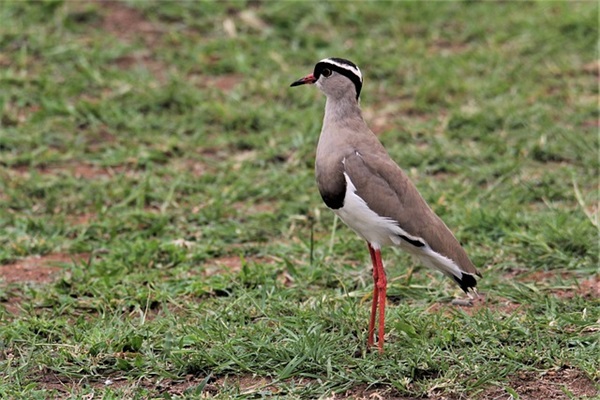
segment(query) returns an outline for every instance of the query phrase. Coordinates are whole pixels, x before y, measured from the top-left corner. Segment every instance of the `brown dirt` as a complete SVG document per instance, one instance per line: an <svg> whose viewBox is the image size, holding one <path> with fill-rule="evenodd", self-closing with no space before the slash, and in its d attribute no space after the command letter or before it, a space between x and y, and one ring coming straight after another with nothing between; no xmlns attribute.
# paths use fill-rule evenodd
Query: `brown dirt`
<svg viewBox="0 0 600 400"><path fill-rule="evenodd" d="M511 378L506 386L489 388L475 398L479 400L508 400L513 399L504 388L509 387L516 391L523 400L567 400L572 398L564 393L563 388L578 398L585 399L591 399L600 393L593 383L583 372L569 367L540 373L530 372L521 373ZM266 377L258 377L250 375L232 377L223 377L209 383L204 390L208 398L219 394L224 384L237 386L242 393L250 394L259 392L277 395L278 389L271 385L273 379ZM370 388L366 385L359 385L343 393L333 393L324 398L332 400L376 400L380 399L397 400L418 400L417 398L402 396L392 388ZM189 376L185 381L175 382L163 381L161 386L168 389L169 394L181 394L188 388L197 385L202 379ZM466 400L465 396L441 395L432 393L427 398L431 400ZM294 381L295 385L301 386L309 383L308 379L302 379Z"/></svg>
<svg viewBox="0 0 600 400"><path fill-rule="evenodd" d="M243 262L241 256L223 256L212 260L209 264L217 267L221 270L224 269L231 272L239 272L243 266ZM247 263L250 260L246 260ZM208 275L212 275L209 272Z"/></svg>
<svg viewBox="0 0 600 400"><path fill-rule="evenodd" d="M377 136L387 131L393 130L395 128L400 125L397 118L401 115L405 115L404 112L400 113L398 111L402 109L402 104L398 101L389 100L391 101L386 104L380 103L368 107L364 107L363 112L364 117L369 123L370 128Z"/></svg>
<svg viewBox="0 0 600 400"><path fill-rule="evenodd" d="M573 368L566 367L558 370L554 370L538 373L529 371L520 373L516 376L512 377L506 385L502 387L496 387L485 390L479 398L481 400L508 400L513 398L504 388L509 387L519 394L521 400L568 400L574 398L564 393L563 389L565 389L577 398L582 399L587 399L598 398L600 391L596 388L594 384L583 372Z"/></svg>
<svg viewBox="0 0 600 400"><path fill-rule="evenodd" d="M100 6L100 10L102 14L102 20L100 24L100 28L114 35L120 39L125 41L139 38L143 39L146 44L150 45L154 43L161 37L165 30L157 23L147 20L143 13L135 9L128 6L123 2L119 1L109 1L103 0L97 2Z"/></svg>
<svg viewBox="0 0 600 400"><path fill-rule="evenodd" d="M45 373L39 375L36 380L43 389L50 390L54 390L58 392L54 399L61 399L68 394L76 394L83 383L94 388L101 389L109 387L112 389L119 389L125 392L135 392L141 388L147 389L158 395L163 395L168 394L172 396L179 396L184 395L186 390L195 388L203 381L204 377L189 375L182 380L162 379L156 382L148 379L141 379L134 382L114 377L96 381L92 380L83 382L74 380L46 370ZM235 378L235 384L239 386L242 391L251 391L268 383L267 378L257 378L247 377ZM202 398L210 398L219 393L221 387L227 382L231 384L231 378L221 378L216 381L206 385Z"/></svg>
<svg viewBox="0 0 600 400"><path fill-rule="evenodd" d="M146 48L117 58L114 62L115 67L127 70L139 66L147 69L157 81L164 82L167 78L168 66L163 62L155 58L151 50L162 38L168 29L158 22L150 21L141 11L128 6L124 1L95 0L100 18L99 22L91 23L90 27L107 33L124 42L142 41ZM69 6L75 13L79 9L89 8L89 3L83 2L70 2ZM87 99L93 101L96 99Z"/></svg>
<svg viewBox="0 0 600 400"><path fill-rule="evenodd" d="M421 400L417 398L400 396L394 389L368 389L368 385L360 385L340 394L332 394L326 399L335 400L409 400ZM438 398L431 397L430 399L438 400Z"/></svg>
<svg viewBox="0 0 600 400"><path fill-rule="evenodd" d="M0 285L4 285L18 283L24 283L47 284L51 282L62 268L59 264L67 264L83 260L89 256L89 254L77 254L54 253L41 256L30 256L19 260L10 264L0 265ZM8 313L14 315L19 314L19 308L21 300L18 296L12 296L8 297L2 304Z"/></svg>
<svg viewBox="0 0 600 400"><path fill-rule="evenodd" d="M176 171L182 173L189 173L195 177L201 177L214 170L213 166L210 165L202 161L191 159L174 159L170 162L170 166Z"/></svg>
<svg viewBox="0 0 600 400"><path fill-rule="evenodd" d="M463 53L469 50L469 46L465 43L453 42L443 38L439 38L430 42L430 46L428 48L428 53L432 55L437 55L446 56Z"/></svg>
<svg viewBox="0 0 600 400"><path fill-rule="evenodd" d="M120 69L125 70L133 69L139 67L146 69L157 81L163 83L167 81L169 69L168 65L161 61L154 58L153 54L148 51L143 51L141 52L136 52L119 57L114 60L114 65Z"/></svg>
<svg viewBox="0 0 600 400"><path fill-rule="evenodd" d="M37 283L50 283L54 278L57 272L61 270L60 264L70 263L78 261L90 256L86 254L53 253L42 256L30 256L17 261L13 263L0 266L0 274L1 280L4 284L28 282Z"/></svg>
<svg viewBox="0 0 600 400"><path fill-rule="evenodd" d="M581 125L584 127L596 128L600 128L600 119L596 119L592 120L587 120L582 122Z"/></svg>
<svg viewBox="0 0 600 400"><path fill-rule="evenodd" d="M111 132L108 127L102 125L99 129L95 130L91 130L86 131L85 140L87 145L87 149L91 152L96 152L102 150L105 146L115 144L118 140L117 135Z"/></svg>
<svg viewBox="0 0 600 400"><path fill-rule="evenodd" d="M237 87L243 80L243 76L236 74L226 74L224 75L216 76L214 77L206 78L199 84L202 86L214 87L226 93L231 91Z"/></svg>
<svg viewBox="0 0 600 400"><path fill-rule="evenodd" d="M32 171L45 175L67 174L79 179L96 179L115 176L123 173L129 177L134 177L137 173L135 164L119 165L106 167L75 161L66 162L33 166L25 165L12 166L11 170L22 176L28 177ZM171 166L177 171L182 172L189 172L194 176L200 177L213 170L214 167L204 162L190 159L185 160L175 159L171 162Z"/></svg>
<svg viewBox="0 0 600 400"><path fill-rule="evenodd" d="M212 276L216 274L222 273L225 271L235 273L241 271L243 264L273 262L273 259L260 257L244 256L242 259L242 256L237 255L235 256L225 256L219 257L207 262L203 275L208 276Z"/></svg>
<svg viewBox="0 0 600 400"><path fill-rule="evenodd" d="M20 312L20 308L21 300L19 297L13 296L7 299L7 300L2 302L2 306L5 308L7 313L13 315L18 315Z"/></svg>
<svg viewBox="0 0 600 400"><path fill-rule="evenodd" d="M533 283L543 287L540 283L543 282L547 285L553 282L562 281L569 283L573 282L570 288L553 289L550 285L549 289L552 294L562 299L570 299L579 296L587 298L600 298L600 275L592 276L586 279L578 279L573 273L566 271L559 272L555 271L535 271L529 272L523 269L515 269L504 275L507 280L514 280L525 283Z"/></svg>
<svg viewBox="0 0 600 400"><path fill-rule="evenodd" d="M275 203L267 202L248 203L246 202L236 202L231 206L235 209L238 210L246 215L249 215L265 213L273 213L276 209Z"/></svg>
<svg viewBox="0 0 600 400"><path fill-rule="evenodd" d="M109 388L114 389L119 389L126 393L132 392L132 399L134 394L141 388L147 389L161 394L180 395L184 394L185 390L198 385L201 380L192 376L185 377L185 380L178 381L167 379L157 382L153 382L147 379L141 379L133 382L123 379L112 377L99 380L75 380L50 371L45 371L35 378L36 382L45 390L53 390L57 392L53 399L61 399L65 398L70 394L76 394L80 392L80 389L84 384L98 390Z"/></svg>
<svg viewBox="0 0 600 400"><path fill-rule="evenodd" d="M4 109L3 113L0 113L1 121L4 125L9 126L18 126L25 123L32 116L37 112L41 110L41 106L37 105L19 106L13 103L8 102Z"/></svg>
<svg viewBox="0 0 600 400"><path fill-rule="evenodd" d="M93 213L83 213L85 214L71 215L67 216L66 221L71 224L74 225L87 225L91 222L96 219L97 215Z"/></svg>
<svg viewBox="0 0 600 400"><path fill-rule="evenodd" d="M516 269L511 271L510 270L511 277L515 279L520 282L546 282L554 280L558 278L565 280L573 278L573 273L566 271L555 272L557 271L529 271L522 269Z"/></svg>
<svg viewBox="0 0 600 400"><path fill-rule="evenodd" d="M206 392L209 398L220 393L222 389L225 385L238 387L241 393L250 394L264 393L277 396L279 390L276 386L272 385L273 379L268 377L264 377L248 375L242 376L232 376L222 377L208 384L206 388ZM387 389L370 388L366 385L358 385L352 389L342 393L332 393L328 396L323 398L329 400L376 400L380 399L397 400L418 400L417 398L400 396L394 389L385 388ZM307 378L301 378L299 379L288 379L287 382L299 386L307 385L315 381ZM443 398L430 398L434 400L440 400Z"/></svg>
<svg viewBox="0 0 600 400"><path fill-rule="evenodd" d="M572 398L565 394L564 390L580 399L592 399L600 393L594 384L582 371L573 368L565 367L560 369L541 372L523 372L510 378L507 384L488 388L475 397L470 398L481 400L508 400L513 399L506 388L510 388L519 394L522 400L568 400ZM189 375L180 380L164 379L157 381L143 379L132 382L116 377L107 378L100 381L86 381L85 384L98 389L109 387L127 392L143 388L158 394L183 395L187 389L196 387L203 381L204 377ZM277 396L278 388L272 385L272 378L249 375L220 377L208 383L204 389L203 398L211 398L218 395L225 385L238 387L241 393L249 394L266 393ZM370 388L362 383L343 393L332 393L325 399L336 400L345 400L349 399L360 400L384 399L395 400L418 400L417 398L402 396L392 388ZM52 372L46 371L35 379L43 389L56 390L61 395L76 392L83 382L70 379ZM426 398L432 400L466 400L465 396L441 395L432 393ZM302 378L293 382L297 386L307 385L311 380Z"/></svg>
<svg viewBox="0 0 600 400"><path fill-rule="evenodd" d="M589 62L582 66L582 71L585 73L595 75L599 80L600 78L600 61L596 60L596 61Z"/></svg>
<svg viewBox="0 0 600 400"><path fill-rule="evenodd" d="M563 299L570 299L579 296L587 298L591 298L600 299L600 276L593 276L589 278L578 282L579 287L574 287L571 289L560 289L552 290L552 293L556 296Z"/></svg>
<svg viewBox="0 0 600 400"><path fill-rule="evenodd" d="M120 173L128 172L127 166L123 166L103 167L95 165L72 161L64 163L48 165L41 165L32 167L28 166L16 166L11 169L22 175L27 176L34 170L38 173L44 175L54 175L62 173L68 174L78 179L96 179L106 177L111 177Z"/></svg>
<svg viewBox="0 0 600 400"><path fill-rule="evenodd" d="M453 310L460 309L469 315L473 315L483 308L500 312L504 314L511 314L523 306L502 297L490 297L484 293L479 293L479 297L472 300L470 305L465 305L445 303L435 303L426 310L429 312L436 313L441 311L449 315Z"/></svg>

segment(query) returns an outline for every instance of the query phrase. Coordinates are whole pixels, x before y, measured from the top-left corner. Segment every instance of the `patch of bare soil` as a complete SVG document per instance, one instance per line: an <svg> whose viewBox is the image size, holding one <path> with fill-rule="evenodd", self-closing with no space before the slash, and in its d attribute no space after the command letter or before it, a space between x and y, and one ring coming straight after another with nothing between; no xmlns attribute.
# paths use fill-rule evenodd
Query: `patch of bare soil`
<svg viewBox="0 0 600 400"><path fill-rule="evenodd" d="M76 254L55 253L42 256L37 255L24 258L13 263L0 266L0 278L5 284L26 282L41 283L48 283L52 281L56 273L62 269L59 265L79 261L89 256L86 254Z"/></svg>
<svg viewBox="0 0 600 400"><path fill-rule="evenodd" d="M69 397L69 395L75 395L79 393L84 385L92 387L99 390L108 388L115 389L121 389L125 391L134 391L140 388L152 389L157 385L144 380L132 382L124 379L115 379L99 377L95 377L89 380L84 378L76 380L56 373L51 371L46 370L33 379L42 388L47 391L56 391L53 397L47 397L50 399L64 399ZM180 394L182 393L166 391L161 393Z"/></svg>
<svg viewBox="0 0 600 400"><path fill-rule="evenodd" d="M400 396L395 390L390 388L384 389L367 389L367 385L360 385L343 393L337 394L332 394L326 399L337 400L381 400L385 399L394 400L420 400L416 398ZM436 400L439 398L429 398Z"/></svg>
<svg viewBox="0 0 600 400"><path fill-rule="evenodd" d="M164 62L157 60L151 52L145 50L140 52L136 52L119 57L114 60L114 65L123 70L128 70L140 67L145 69L158 81L162 83L167 81L169 67Z"/></svg>
<svg viewBox="0 0 600 400"><path fill-rule="evenodd" d="M592 399L600 393L594 384L582 371L569 367L540 373L532 372L523 372L514 377L505 385L488 388L473 399L484 400L510 400L514 398L505 390L507 386L518 393L522 400L568 400L572 398L567 393L581 399ZM94 380L76 381L52 372L47 371L36 378L36 382L44 389L55 390L61 395L76 393L83 383L98 389L109 387L127 392L144 388L157 394L184 395L187 390L197 388L206 379L200 376L188 375L181 379L161 379L157 381L142 379L133 382L113 376ZM228 376L211 379L203 389L203 399L218 396L225 386L234 386L239 388L240 392L249 395L260 393L272 395L277 395L279 391L271 378L251 375ZM363 384L354 387L342 393L332 393L324 399L331 400L344 400L348 399L359 400L385 399L396 400L418 400L417 398L402 396L392 388L371 388ZM465 400L464 396L441 395L431 394L427 399L434 400ZM293 381L296 386L308 385L312 381L305 378Z"/></svg>
<svg viewBox="0 0 600 400"><path fill-rule="evenodd" d="M249 215L265 213L273 213L276 209L276 205L271 202L265 202L249 203L239 201L241 202L235 202L232 206L237 210L238 210L246 215Z"/></svg>
<svg viewBox="0 0 600 400"><path fill-rule="evenodd" d="M557 297L563 299L570 299L579 296L586 298L600 298L600 276L595 275L585 279L578 280L569 288L565 288L555 289L550 286L550 292ZM530 272L522 269L515 269L504 275L508 279L515 280L521 282L537 283L544 282L555 282L558 280L575 282L576 276L572 273L568 271L534 271Z"/></svg>
<svg viewBox="0 0 600 400"><path fill-rule="evenodd" d="M589 62L582 66L582 72L594 75L600 80L600 61L596 59L596 61Z"/></svg>
<svg viewBox="0 0 600 400"><path fill-rule="evenodd" d="M210 395L218 395L225 385L238 387L240 392L248 395L261 393L273 396L278 394L280 390L276 386L272 385L273 379L266 377L247 375L246 376L222 377L213 382L209 383L206 388L206 392ZM366 385L357 385L357 386L342 393L332 393L322 399L331 400L381 400L385 399L394 400L419 400L412 397L406 397L400 396L393 388L370 388ZM294 386L300 386L307 385L315 381L305 378L293 379ZM435 400L440 400L443 398L431 398ZM292 379L288 379L288 383L291 383Z"/></svg>
<svg viewBox="0 0 600 400"><path fill-rule="evenodd" d="M148 20L139 10L130 7L121 1L104 1L98 1L102 15L101 28L107 32L113 34L121 39L128 40L138 38L143 39L146 44L152 44L156 42L164 32L163 27L156 23Z"/></svg>
<svg viewBox="0 0 600 400"><path fill-rule="evenodd" d="M553 290L552 293L559 298L568 299L578 296L595 299L600 299L600 276L596 275L584 280L578 281L578 287L575 287L571 290L565 289Z"/></svg>
<svg viewBox="0 0 600 400"><path fill-rule="evenodd" d="M570 299L579 296L586 298L600 298L600 275L594 275L584 279L579 279L576 275L569 271L530 271L523 269L514 269L503 275L506 280L514 280L519 282L535 284L542 288L546 288L555 296L562 299ZM560 282L562 286L566 282L572 286L570 287L553 288L550 284Z"/></svg>
<svg viewBox="0 0 600 400"><path fill-rule="evenodd" d="M426 310L429 312L435 313L440 311L449 314L454 310L459 309L463 311L469 315L473 315L482 309L488 309L505 314L511 314L523 306L502 297L490 297L484 293L479 293L478 297L472 300L464 299L458 299L450 303L435 303Z"/></svg>
<svg viewBox="0 0 600 400"><path fill-rule="evenodd" d="M97 152L102 150L106 146L110 146L117 142L118 139L116 135L110 131L108 127L102 125L99 129L95 130L86 130L85 141L86 141L87 149L91 152Z"/></svg>
<svg viewBox="0 0 600 400"><path fill-rule="evenodd" d="M131 392L134 393L142 388L150 391L158 395L163 395L180 396L185 394L187 390L193 390L199 386L206 378L193 375L189 375L184 378L179 380L171 379L161 379L157 381L153 381L149 379L140 379L132 381L116 377L96 378L92 379L76 380L55 373L50 371L46 371L38 376L35 380L44 389L58 392L54 399L61 399L70 394L77 394L82 386L84 384L99 390L108 388L115 389L119 389L125 393ZM244 377L240 378L235 378L237 383L241 390L253 392L251 391L259 386L268 382L263 378L255 378ZM209 383L205 386L201 398L209 398L218 395L225 382L229 378L222 378Z"/></svg>
<svg viewBox="0 0 600 400"><path fill-rule="evenodd" d="M96 378L88 380L76 380L48 371L36 377L36 382L46 390L56 390L59 394L56 399L68 394L76 394L83 384L99 389L108 388L121 390L125 392L134 392L142 388L150 391L158 395L164 395L179 396L184 395L187 390L193 390L203 383L205 377L193 375L188 375L182 379L162 379L155 381L148 379L142 379L131 381L116 377ZM212 379L206 385L203 390L202 398L210 398L219 394L225 384L238 386L242 392L252 393L258 390L264 390L276 393L277 389L268 385L273 381L269 378L255 377L249 375L235 378L228 377Z"/></svg>
<svg viewBox="0 0 600 400"><path fill-rule="evenodd" d="M5 285L17 283L25 283L46 284L52 282L58 273L62 269L60 265L80 261L86 259L90 255L85 253L79 254L53 253L42 256L37 255L27 257L10 264L0 265L0 285ZM13 295L2 301L2 305L9 314L15 315L19 314L19 308L21 299L13 294Z"/></svg>
<svg viewBox="0 0 600 400"><path fill-rule="evenodd" d="M201 77L191 77L192 81L194 80L198 81L198 85L202 87L210 87L218 89L223 92L227 93L231 91L237 87L244 79L242 75L236 74L225 74L221 75L212 77L199 76Z"/></svg>
<svg viewBox="0 0 600 400"><path fill-rule="evenodd" d="M100 0L95 0L100 18L89 26L114 36L124 42L140 40L145 44L145 49L121 56L114 61L114 65L118 68L128 70L139 66L148 70L153 77L160 82L166 81L167 77L168 66L154 56L152 49L162 38L167 28L158 22L149 20L141 11L129 6L124 1ZM85 2L70 2L70 6L76 14L78 9L84 9L90 5ZM94 102L98 100L91 98L87 100Z"/></svg>
<svg viewBox="0 0 600 400"><path fill-rule="evenodd" d="M600 119L597 119L593 120L589 120L582 122L582 126L585 127L596 128L600 128Z"/></svg>
<svg viewBox="0 0 600 400"><path fill-rule="evenodd" d="M6 299L6 301L2 301L1 303L4 307L7 313L13 315L18 315L20 312L20 308L21 300L19 297L13 296Z"/></svg>
<svg viewBox="0 0 600 400"><path fill-rule="evenodd" d="M225 256L214 259L210 264L216 267L220 270L224 269L231 272L239 272L243 266L243 262L241 256ZM209 271L207 275L212 275Z"/></svg>
<svg viewBox="0 0 600 400"><path fill-rule="evenodd" d="M269 262L269 259L260 257L244 257L237 255L239 256L224 256L212 259L211 261L207 262L206 268L204 271L204 276L212 276L216 274L223 273L224 271L237 273L241 270L244 264L253 263L258 263Z"/></svg>
<svg viewBox="0 0 600 400"><path fill-rule="evenodd" d="M554 370L541 373L531 372L523 372L514 377L503 387L499 387L491 388L483 392L479 399L484 400L508 400L514 398L506 391L505 387L509 387L515 391L522 400L569 400L573 398L586 399L598 398L600 392L593 383L582 371L572 368L565 367L555 371ZM568 395L569 392L572 396Z"/></svg>
<svg viewBox="0 0 600 400"><path fill-rule="evenodd" d="M96 214L92 213L82 213L84 214L71 215L67 216L66 221L73 225L87 225L91 222L96 219Z"/></svg>
<svg viewBox="0 0 600 400"><path fill-rule="evenodd" d="M187 159L175 158L170 161L169 165L176 171L183 173L189 173L195 177L201 177L214 170L213 166L205 162L197 160L191 159Z"/></svg>
<svg viewBox="0 0 600 400"><path fill-rule="evenodd" d="M380 103L363 109L364 118L369 122L370 129L377 135L379 135L384 132L392 130L400 127L398 120L399 113L400 114L404 115L404 111L400 103L396 101L390 100L390 102L386 104Z"/></svg>
<svg viewBox="0 0 600 400"><path fill-rule="evenodd" d="M447 56L456 54L460 54L466 52L469 48L468 44L464 43L457 42L453 42L443 38L438 38L438 39L431 41L428 50L429 54L434 54L443 56Z"/></svg>
<svg viewBox="0 0 600 400"><path fill-rule="evenodd" d="M13 103L8 102L4 108L4 111L0 113L0 122L5 126L18 126L24 123L32 116L37 112L41 110L41 108L39 105L35 105L19 106Z"/></svg>
<svg viewBox="0 0 600 400"><path fill-rule="evenodd" d="M254 393L259 391L264 393L268 393L272 395L276 394L280 391L270 383L274 380L268 377L261 377L250 375L246 375L244 376L228 376L219 378L208 384L206 390L209 394L216 395L219 393L224 386L234 386L239 387L240 392L248 394Z"/></svg>
<svg viewBox="0 0 600 400"><path fill-rule="evenodd" d="M573 274L568 271L528 271L524 269L514 269L510 271L508 276L520 282L547 282L553 280L557 278L566 279L572 278Z"/></svg>
<svg viewBox="0 0 600 400"><path fill-rule="evenodd" d="M60 164L45 165L41 165L33 167L27 166L18 166L11 168L19 174L25 176L29 176L32 170L33 170L42 175L54 175L64 173L68 174L78 179L96 179L104 177L111 177L124 172L128 172L127 166L122 165L120 166L105 167L73 161Z"/></svg>

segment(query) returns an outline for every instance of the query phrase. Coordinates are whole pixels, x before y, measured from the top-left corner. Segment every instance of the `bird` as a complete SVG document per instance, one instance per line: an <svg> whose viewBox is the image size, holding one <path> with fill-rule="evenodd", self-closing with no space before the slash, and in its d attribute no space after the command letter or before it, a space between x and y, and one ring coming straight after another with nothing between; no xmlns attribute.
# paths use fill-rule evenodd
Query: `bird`
<svg viewBox="0 0 600 400"><path fill-rule="evenodd" d="M291 83L291 87L314 84L326 95L324 118L316 150L315 172L318 189L324 203L352 230L367 242L371 260L374 285L367 339L367 350L375 347L375 328L377 316L377 346L379 353L383 353L385 329L385 315L387 280L381 256L381 247L386 246L396 246L414 256L424 265L440 272L453 279L470 298L477 296L475 276L482 277L459 242L440 217L435 214L406 174L390 156L378 138L371 130L363 118L359 102L363 81L361 70L355 63L344 58L330 57L316 63L313 72Z"/></svg>

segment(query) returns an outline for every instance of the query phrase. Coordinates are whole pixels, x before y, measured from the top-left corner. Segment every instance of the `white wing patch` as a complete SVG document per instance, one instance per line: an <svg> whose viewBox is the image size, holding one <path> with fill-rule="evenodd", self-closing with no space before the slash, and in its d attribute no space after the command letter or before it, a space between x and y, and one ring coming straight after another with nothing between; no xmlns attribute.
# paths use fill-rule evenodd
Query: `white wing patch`
<svg viewBox="0 0 600 400"><path fill-rule="evenodd" d="M410 234L403 230L393 219L381 216L369 208L366 202L356 194L356 188L347 173L343 172L346 182L346 190L343 207L333 210L343 222L361 237L370 243L374 249L379 249L385 245L396 245L416 257L426 266L437 270L451 277L455 276L462 279L463 273L456 263L450 259L432 250L428 243L422 238ZM414 246L401 238L401 235L411 240L423 243L421 247Z"/></svg>
<svg viewBox="0 0 600 400"><path fill-rule="evenodd" d="M399 238L397 239L398 235L402 235L407 237L412 240L422 240L407 233L398 226L397 222L387 217L382 217L369 208L367 204L361 197L356 194L356 188L347 173L343 172L346 182L346 190L343 207L333 211L342 219L342 221L360 236L369 242L375 248L380 248L385 245L398 245Z"/></svg>

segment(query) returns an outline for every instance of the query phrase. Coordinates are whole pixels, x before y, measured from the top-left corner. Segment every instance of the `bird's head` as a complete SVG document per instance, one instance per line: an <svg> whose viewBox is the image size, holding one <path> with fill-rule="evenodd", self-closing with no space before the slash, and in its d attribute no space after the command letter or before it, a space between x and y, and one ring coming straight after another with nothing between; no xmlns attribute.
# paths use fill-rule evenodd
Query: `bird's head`
<svg viewBox="0 0 600 400"><path fill-rule="evenodd" d="M315 84L327 97L338 98L338 99L352 94L358 100L361 90L363 81L360 69L352 62L348 60L340 58L327 58L318 62L315 66L313 73L306 76L292 83L291 87L307 84Z"/></svg>

